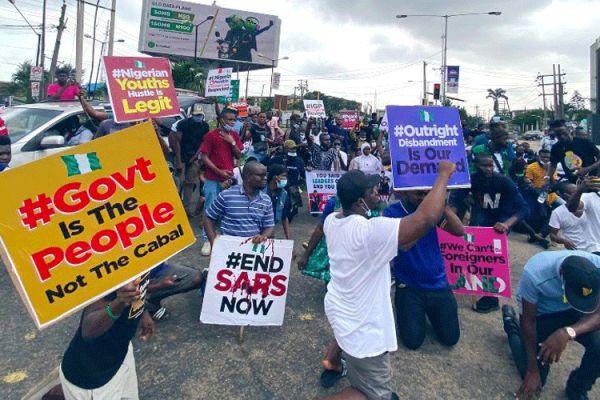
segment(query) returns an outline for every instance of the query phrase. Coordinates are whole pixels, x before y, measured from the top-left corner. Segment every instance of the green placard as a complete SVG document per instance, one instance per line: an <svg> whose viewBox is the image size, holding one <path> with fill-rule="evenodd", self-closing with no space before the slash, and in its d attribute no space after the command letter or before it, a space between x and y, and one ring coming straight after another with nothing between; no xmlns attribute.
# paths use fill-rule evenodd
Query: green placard
<svg viewBox="0 0 600 400"><path fill-rule="evenodd" d="M152 28L164 29L178 32L193 33L194 25L187 23L170 22L158 20L151 19L149 22L149 26Z"/></svg>
<svg viewBox="0 0 600 400"><path fill-rule="evenodd" d="M194 14L188 13L179 12L166 9L156 8L151 8L151 16L165 18L170 19L174 19L183 21L192 22L194 18Z"/></svg>
<svg viewBox="0 0 600 400"><path fill-rule="evenodd" d="M239 93L240 81L238 80L233 80L232 78L231 83L231 89L229 97L219 96L217 100L221 103L225 103L228 101L234 102L238 102L239 100Z"/></svg>

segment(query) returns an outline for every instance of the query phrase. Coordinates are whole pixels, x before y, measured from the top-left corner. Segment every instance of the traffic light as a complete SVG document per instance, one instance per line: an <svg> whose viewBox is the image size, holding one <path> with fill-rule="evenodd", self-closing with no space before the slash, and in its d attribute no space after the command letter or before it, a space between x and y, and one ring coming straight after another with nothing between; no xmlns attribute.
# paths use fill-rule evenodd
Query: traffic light
<svg viewBox="0 0 600 400"><path fill-rule="evenodd" d="M434 85L434 89L433 94L434 100L439 100L440 98L440 92L441 84L439 83L435 83Z"/></svg>

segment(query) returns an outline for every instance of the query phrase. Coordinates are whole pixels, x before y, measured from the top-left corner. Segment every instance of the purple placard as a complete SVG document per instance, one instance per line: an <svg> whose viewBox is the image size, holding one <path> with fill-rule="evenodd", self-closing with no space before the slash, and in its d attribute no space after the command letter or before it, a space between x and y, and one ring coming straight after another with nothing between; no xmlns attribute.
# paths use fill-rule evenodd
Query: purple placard
<svg viewBox="0 0 600 400"><path fill-rule="evenodd" d="M392 160L393 184L395 190L427 189L432 187L437 175L437 166L440 161L448 160L457 164L457 170L448 181L448 188L459 188L470 187L470 179L463 135L458 109L451 107L395 106L387 106L386 111L389 128L390 151Z"/></svg>

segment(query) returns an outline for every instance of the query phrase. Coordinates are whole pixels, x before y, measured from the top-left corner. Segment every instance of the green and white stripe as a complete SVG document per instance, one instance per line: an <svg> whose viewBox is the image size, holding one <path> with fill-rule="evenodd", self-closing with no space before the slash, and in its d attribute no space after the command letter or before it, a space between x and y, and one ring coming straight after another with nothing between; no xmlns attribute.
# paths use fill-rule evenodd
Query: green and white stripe
<svg viewBox="0 0 600 400"><path fill-rule="evenodd" d="M101 169L102 167L95 151L91 153L83 154L77 154L62 156L61 157L67 168L68 176L81 175L92 171Z"/></svg>
<svg viewBox="0 0 600 400"><path fill-rule="evenodd" d="M425 110L420 110L420 118L422 122L433 122L433 118L430 112L429 112Z"/></svg>
<svg viewBox="0 0 600 400"><path fill-rule="evenodd" d="M473 243L475 242L475 238L474 235L470 234L464 234L464 236L463 237L466 242Z"/></svg>
<svg viewBox="0 0 600 400"><path fill-rule="evenodd" d="M143 68L145 67L145 63L139 60L135 60L134 62L134 66L137 68Z"/></svg>

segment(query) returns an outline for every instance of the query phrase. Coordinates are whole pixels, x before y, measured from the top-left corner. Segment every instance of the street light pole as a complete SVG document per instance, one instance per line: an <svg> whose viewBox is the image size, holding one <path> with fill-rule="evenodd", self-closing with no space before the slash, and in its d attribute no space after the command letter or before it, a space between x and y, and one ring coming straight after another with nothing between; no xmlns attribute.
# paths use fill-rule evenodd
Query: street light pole
<svg viewBox="0 0 600 400"><path fill-rule="evenodd" d="M260 53L257 53L257 56L267 59L271 61L272 68L271 69L271 76L269 94L269 98L272 97L273 82L274 72L275 63L278 61L283 60L287 60L290 58L286 56L278 59L272 59Z"/></svg>
<svg viewBox="0 0 600 400"><path fill-rule="evenodd" d="M198 37L198 27L204 23L214 18L214 16L210 15L211 16L207 16L206 19L197 24L193 25L195 26L195 34L194 53L194 60L197 64L198 59L197 57Z"/></svg>

